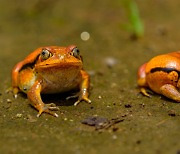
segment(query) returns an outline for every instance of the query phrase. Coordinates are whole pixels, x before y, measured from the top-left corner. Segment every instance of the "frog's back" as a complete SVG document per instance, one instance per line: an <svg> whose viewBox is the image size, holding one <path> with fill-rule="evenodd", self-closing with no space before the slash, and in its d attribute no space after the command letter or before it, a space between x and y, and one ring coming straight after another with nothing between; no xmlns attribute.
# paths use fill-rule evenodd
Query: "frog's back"
<svg viewBox="0 0 180 154"><path fill-rule="evenodd" d="M153 70L160 70L162 67L162 69L167 68L167 69L170 68L177 69L175 70L180 71L180 52L172 52L174 53L165 54L157 56L153 58L147 63L146 68L146 73L148 73Z"/></svg>
<svg viewBox="0 0 180 154"><path fill-rule="evenodd" d="M172 53L168 54L160 55L153 58L147 63L146 68L146 79L148 84L151 89L157 93L160 93L160 89L163 85L168 84L175 85L173 86L177 87L177 82L179 78L180 72L180 54L176 52L177 53Z"/></svg>

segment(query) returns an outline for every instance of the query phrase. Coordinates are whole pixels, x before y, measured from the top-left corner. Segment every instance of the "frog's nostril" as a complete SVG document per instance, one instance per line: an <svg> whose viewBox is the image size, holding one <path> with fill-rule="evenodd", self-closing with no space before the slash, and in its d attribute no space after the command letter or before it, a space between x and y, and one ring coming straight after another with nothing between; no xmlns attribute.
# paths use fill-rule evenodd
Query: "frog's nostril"
<svg viewBox="0 0 180 154"><path fill-rule="evenodd" d="M63 60L65 57L64 55L59 55L59 59Z"/></svg>

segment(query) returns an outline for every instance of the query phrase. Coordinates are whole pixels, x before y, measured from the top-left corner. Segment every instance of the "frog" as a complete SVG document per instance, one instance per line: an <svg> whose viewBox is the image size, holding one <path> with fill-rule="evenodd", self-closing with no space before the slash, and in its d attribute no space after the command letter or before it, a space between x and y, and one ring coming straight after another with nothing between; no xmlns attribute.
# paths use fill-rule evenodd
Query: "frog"
<svg viewBox="0 0 180 154"><path fill-rule="evenodd" d="M83 62L82 57L79 50L76 45L70 45L65 47L61 46L47 46L38 48L32 52L23 60L17 63L12 70L11 76L12 78L12 91L15 98L17 98L18 93L21 92L26 94L28 99L30 100L30 104L38 111L37 118L43 113L47 113L58 118L58 114L53 111L59 108L53 103L47 104L43 102L41 94L51 94L68 92L72 90L78 90L75 96L79 98L74 104L75 107L82 101L89 103L92 101L89 98L90 76L83 68Z"/></svg>
<svg viewBox="0 0 180 154"><path fill-rule="evenodd" d="M178 52L173 52L165 54L161 54L154 57L139 67L137 75L137 83L140 89L140 92L144 95L148 97L152 97L151 96L147 91L147 89L149 89L156 93L164 96L175 102L180 102L180 51L176 51Z"/></svg>

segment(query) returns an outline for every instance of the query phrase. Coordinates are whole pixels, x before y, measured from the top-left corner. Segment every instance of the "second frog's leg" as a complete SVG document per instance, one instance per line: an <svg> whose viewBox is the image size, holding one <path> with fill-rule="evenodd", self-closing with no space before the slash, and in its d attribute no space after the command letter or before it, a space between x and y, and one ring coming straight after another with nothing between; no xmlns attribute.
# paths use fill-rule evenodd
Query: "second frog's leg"
<svg viewBox="0 0 180 154"><path fill-rule="evenodd" d="M35 107L39 112L37 116L38 117L44 112L45 112L52 115L56 117L58 117L58 114L57 114L51 111L53 110L57 110L59 108L47 104L44 104L41 98L41 94L40 96L41 90L41 81L36 81L29 91L28 90L27 95L30 101L31 101L31 105Z"/></svg>
<svg viewBox="0 0 180 154"><path fill-rule="evenodd" d="M140 92L144 95L148 97L151 97L151 95L147 93L147 92L146 88L142 87L140 88Z"/></svg>
<svg viewBox="0 0 180 154"><path fill-rule="evenodd" d="M177 89L177 88L170 84L166 84L164 85L160 88L161 94L169 98L178 102L180 102L180 93Z"/></svg>
<svg viewBox="0 0 180 154"><path fill-rule="evenodd" d="M80 102L84 100L85 101L89 103L91 103L91 100L87 97L89 97L89 92L90 82L90 78L88 73L83 70L81 70L82 80L80 87L80 94L78 99L79 100L75 102L74 105L75 106L79 104Z"/></svg>
<svg viewBox="0 0 180 154"><path fill-rule="evenodd" d="M140 92L144 95L148 97L149 97L151 96L147 93L146 88L147 87L148 87L146 80L146 75L145 71L147 63L146 63L141 66L140 67L138 70L137 79L138 86L140 87Z"/></svg>

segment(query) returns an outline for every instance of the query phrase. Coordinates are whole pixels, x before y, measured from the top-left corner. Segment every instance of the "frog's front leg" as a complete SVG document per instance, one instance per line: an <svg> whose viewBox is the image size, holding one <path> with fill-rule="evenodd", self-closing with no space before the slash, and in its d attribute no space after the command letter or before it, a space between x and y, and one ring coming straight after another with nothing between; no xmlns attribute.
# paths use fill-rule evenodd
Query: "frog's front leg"
<svg viewBox="0 0 180 154"><path fill-rule="evenodd" d="M27 93L27 95L30 101L31 101L31 105L35 107L39 112L37 116L38 117L44 112L45 112L52 115L56 117L58 117L58 114L55 113L50 110L55 110L59 108L46 104L44 104L41 98L41 95L40 95L42 88L41 83L42 85L42 81L37 80L31 88Z"/></svg>
<svg viewBox="0 0 180 154"><path fill-rule="evenodd" d="M160 88L161 94L169 98L178 102L180 102L180 92L178 91L176 87L170 84L166 84L164 85Z"/></svg>
<svg viewBox="0 0 180 154"><path fill-rule="evenodd" d="M87 97L89 97L89 92L90 82L90 78L88 73L83 70L81 70L82 81L80 85L80 94L78 98L78 101L75 102L74 105L75 106L79 104L80 102L84 100L85 101L89 103L91 103L91 100Z"/></svg>

